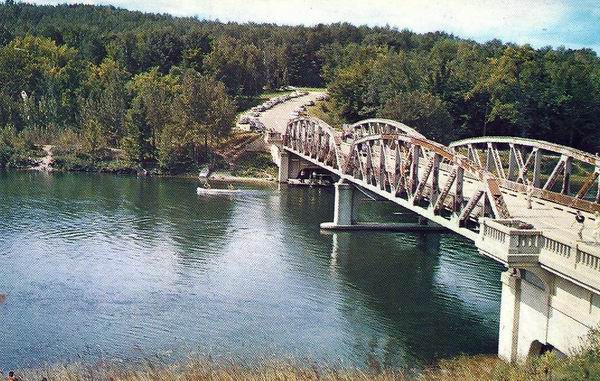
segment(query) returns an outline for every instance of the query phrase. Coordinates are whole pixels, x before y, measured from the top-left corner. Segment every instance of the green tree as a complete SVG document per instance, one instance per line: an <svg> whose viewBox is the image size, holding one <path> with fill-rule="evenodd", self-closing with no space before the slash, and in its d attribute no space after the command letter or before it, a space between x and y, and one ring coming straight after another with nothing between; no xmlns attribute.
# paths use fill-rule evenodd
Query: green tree
<svg viewBox="0 0 600 381"><path fill-rule="evenodd" d="M536 100L539 95L540 76L541 72L540 67L536 62L536 52L528 45L521 47L508 47L500 57L491 59L489 75L483 78L475 87L472 96L477 96L479 92L489 96L490 102L485 122L493 129L495 134L512 134L522 136L527 136L531 133L534 122L532 118Z"/></svg>
<svg viewBox="0 0 600 381"><path fill-rule="evenodd" d="M94 119L87 119L83 126L82 135L84 144L84 148L88 154L89 153L91 157L94 162L98 160L104 148L106 148L107 144L105 136L102 125Z"/></svg>
<svg viewBox="0 0 600 381"><path fill-rule="evenodd" d="M367 84L365 80L372 70L372 62L355 63L347 67L338 70L334 80L329 84L329 92L336 108L342 117L348 120L356 120L361 118L364 114L365 105L363 95L366 91Z"/></svg>
<svg viewBox="0 0 600 381"><path fill-rule="evenodd" d="M543 132L548 135L555 133L554 140L562 141L571 146L575 145L592 150L597 149L598 145L594 146L593 142L600 136L598 129L598 115L600 115L600 98L598 58L594 52L588 51L567 51L560 49L556 51L548 51L544 56L544 66L547 73L548 83L544 90L543 99L545 108L543 114L546 118L547 127Z"/></svg>
<svg viewBox="0 0 600 381"><path fill-rule="evenodd" d="M49 125L70 124L74 121L73 116L76 112L74 97L76 89L80 83L85 71L80 63L76 58L77 51L64 45L58 45L50 39L27 35L15 39L6 46L0 49L0 110L1 122L14 124L18 130L26 128L35 129L46 129Z"/></svg>
<svg viewBox="0 0 600 381"><path fill-rule="evenodd" d="M430 139L445 144L455 139L457 134L452 125L452 118L441 99L429 93L420 91L414 91L412 92L399 94L388 100L382 109L379 113L380 117L387 118L399 121L415 129Z"/></svg>
<svg viewBox="0 0 600 381"><path fill-rule="evenodd" d="M92 67L90 75L86 82L85 87L87 94L80 101L81 113L84 123L98 123L109 144L116 146L124 134L124 121L127 108L128 96L127 98L126 84L129 74L113 60L109 59L105 59L98 67Z"/></svg>
<svg viewBox="0 0 600 381"><path fill-rule="evenodd" d="M218 80L224 83L229 94L233 96L239 95L250 96L258 94L262 89L266 82L264 74L262 53L254 44L246 44L237 39L230 37L222 37L216 41L210 54L206 57L205 64L207 71L211 74Z"/></svg>
<svg viewBox="0 0 600 381"><path fill-rule="evenodd" d="M171 75L160 75L157 67L148 72L136 75L128 84L129 93L132 99L131 104L126 116L125 123L126 132L124 149L129 152L130 158L140 161L157 159L157 140L164 126L171 122L171 108L177 85L177 79Z"/></svg>
<svg viewBox="0 0 600 381"><path fill-rule="evenodd" d="M230 132L235 122L235 105L227 95L224 84L208 76L203 76L193 70L189 69L184 72L181 80L180 93L175 99L173 105L173 116L171 121L162 132L160 141L159 160L163 168L180 163L193 162L198 164L202 162L202 158L208 156L208 145L212 142L216 143Z"/></svg>

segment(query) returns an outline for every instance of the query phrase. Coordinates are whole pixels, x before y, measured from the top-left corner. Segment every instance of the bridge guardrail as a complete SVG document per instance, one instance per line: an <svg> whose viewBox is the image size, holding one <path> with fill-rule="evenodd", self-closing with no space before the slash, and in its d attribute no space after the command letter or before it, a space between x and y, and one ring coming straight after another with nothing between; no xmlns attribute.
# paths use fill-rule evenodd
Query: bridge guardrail
<svg viewBox="0 0 600 381"><path fill-rule="evenodd" d="M593 253L593 248L584 243L577 242L565 243L549 237L544 237L544 244L540 252L539 260L541 265L550 271L559 273L569 278L576 283L580 284L587 288L591 288L598 292L600 291L600 256Z"/></svg>
<svg viewBox="0 0 600 381"><path fill-rule="evenodd" d="M480 234L478 242L476 244L481 253L491 256L510 267L524 267L537 265L542 239L542 232L521 221L512 219L506 219L494 220L487 218L483 218L480 222Z"/></svg>
<svg viewBox="0 0 600 381"><path fill-rule="evenodd" d="M594 248L584 243L572 241L568 242L552 237L545 236L543 232L532 228L523 229L518 225L527 226L523 222L516 220L494 220L487 218L480 221L481 229L479 239L476 244L481 253L494 258L511 267L524 267L536 265L540 265L549 271L560 274L589 289L600 291L600 255L594 253Z"/></svg>

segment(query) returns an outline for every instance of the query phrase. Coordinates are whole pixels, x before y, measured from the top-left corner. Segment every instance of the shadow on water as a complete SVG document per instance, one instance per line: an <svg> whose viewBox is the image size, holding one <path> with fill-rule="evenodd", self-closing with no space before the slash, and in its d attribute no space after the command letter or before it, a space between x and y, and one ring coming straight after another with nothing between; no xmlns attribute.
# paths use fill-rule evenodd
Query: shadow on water
<svg viewBox="0 0 600 381"><path fill-rule="evenodd" d="M303 240L331 239L331 256L307 256L307 260L318 261L321 266L329 266L339 282L344 301L339 307L347 320L360 330L349 336L355 340L351 345L362 358L375 357L385 365L431 362L436 359L466 353L496 353L500 297L500 275L502 267L479 255L472 243L454 234L430 234L363 232L317 233L319 222L330 221L332 217L333 191L320 189L301 192L288 189L288 194L281 197L291 221L302 221L298 235ZM414 221L417 217L391 203L367 201L361 196L354 198L359 221ZM375 326L364 327L359 320L364 318L366 308L373 317Z"/></svg>

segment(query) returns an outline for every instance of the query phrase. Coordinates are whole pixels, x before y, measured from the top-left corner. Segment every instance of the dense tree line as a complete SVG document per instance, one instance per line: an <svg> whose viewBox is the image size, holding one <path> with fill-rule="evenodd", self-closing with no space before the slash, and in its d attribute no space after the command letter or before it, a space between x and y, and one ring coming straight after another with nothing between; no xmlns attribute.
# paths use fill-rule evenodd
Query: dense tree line
<svg viewBox="0 0 600 381"><path fill-rule="evenodd" d="M419 34L387 27L354 26L343 23L310 27L225 23L128 11L111 7L80 5L38 6L7 1L0 9L0 164L29 143L63 142L77 147L77 156L86 155L93 161L119 148L131 163L155 162L167 169L205 161L208 146L227 136L235 118L236 106L265 90L286 85L328 87L332 97L329 109L348 122L375 116L387 117L407 123L440 142L468 136L508 134L544 139L595 151L600 149L598 119L600 112L600 62L593 50L536 49L493 41L482 44L441 33Z"/></svg>
<svg viewBox="0 0 600 381"><path fill-rule="evenodd" d="M575 50L545 48L536 50L528 46L503 45L496 41L485 44L446 38L436 41L428 52L397 50L385 46L353 45L331 45L321 53L324 60L323 72L329 82L329 88L338 110L348 120L379 116L399 120L419 129L428 137L444 142L463 137L487 135L510 135L536 138L578 147L596 152L600 149L600 62L595 52L588 50Z"/></svg>

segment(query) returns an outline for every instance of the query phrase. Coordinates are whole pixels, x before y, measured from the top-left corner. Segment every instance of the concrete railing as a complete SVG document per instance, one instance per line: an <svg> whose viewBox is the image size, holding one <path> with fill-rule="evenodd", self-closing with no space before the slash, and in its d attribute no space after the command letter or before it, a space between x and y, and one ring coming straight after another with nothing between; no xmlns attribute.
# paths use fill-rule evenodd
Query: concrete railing
<svg viewBox="0 0 600 381"><path fill-rule="evenodd" d="M517 220L494 220L485 218L480 221L480 233L479 238L476 244L479 250L484 254L492 257L502 262L511 267L530 266L538 263L538 259L542 238L542 232L534 229L532 226Z"/></svg>
<svg viewBox="0 0 600 381"><path fill-rule="evenodd" d="M554 273L567 277L572 281L596 292L600 291L600 255L595 253L595 248L580 242L568 241L555 237L544 236L542 231L536 230L520 221L512 220L494 220L485 218L481 220L481 228L479 238L476 244L481 253L500 261L511 267L525 267L535 265L539 265Z"/></svg>
<svg viewBox="0 0 600 381"><path fill-rule="evenodd" d="M552 272L558 273L571 279L572 281L596 292L600 292L600 255L593 253L593 247L577 242L565 242L549 237L544 237L544 243L540 251L539 261L542 266Z"/></svg>

